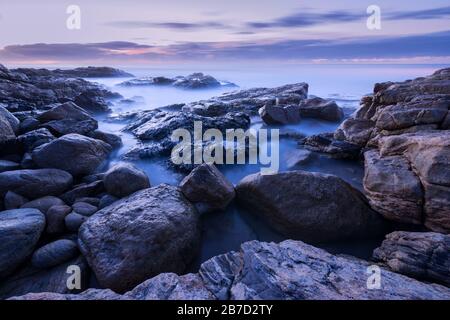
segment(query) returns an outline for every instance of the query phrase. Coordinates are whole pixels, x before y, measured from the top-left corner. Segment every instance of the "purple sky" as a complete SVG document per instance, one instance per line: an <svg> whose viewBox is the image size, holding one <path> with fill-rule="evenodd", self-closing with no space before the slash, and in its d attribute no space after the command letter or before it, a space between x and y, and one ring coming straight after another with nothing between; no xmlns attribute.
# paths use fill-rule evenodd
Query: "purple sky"
<svg viewBox="0 0 450 320"><path fill-rule="evenodd" d="M311 63L376 63L389 62L412 63L450 63L450 5L448 0L411 1L401 0L356 1L352 0L329 1L269 0L150 0L75 0L71 1L59 0L0 0L0 63L11 64L117 64L124 65L195 61L199 62L238 61L295 61ZM81 30L70 30L66 28L67 6L75 4L81 8ZM381 8L381 30L370 30L366 27L367 7L374 4Z"/></svg>

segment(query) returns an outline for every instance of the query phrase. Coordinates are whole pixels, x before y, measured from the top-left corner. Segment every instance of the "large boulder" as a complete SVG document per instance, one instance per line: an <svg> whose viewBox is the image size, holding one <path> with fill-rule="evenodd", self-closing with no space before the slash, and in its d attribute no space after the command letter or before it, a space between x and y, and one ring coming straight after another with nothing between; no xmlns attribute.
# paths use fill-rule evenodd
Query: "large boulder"
<svg viewBox="0 0 450 320"><path fill-rule="evenodd" d="M103 178L103 182L106 190L111 195L121 198L129 195L137 191L151 187L150 186L150 182L148 177L145 172L138 168L134 165L130 163L121 162L111 167L105 174Z"/></svg>
<svg viewBox="0 0 450 320"><path fill-rule="evenodd" d="M300 122L300 107L297 105L285 105L287 106L279 105L265 105L258 111L261 118L265 123L270 125L283 124L281 125L290 124L294 124Z"/></svg>
<svg viewBox="0 0 450 320"><path fill-rule="evenodd" d="M90 116L86 111L72 102L66 102L66 103L58 105L38 116L39 121L44 124L42 126L53 132L55 135L60 136L71 133L75 133L85 135L97 129L98 127L97 121Z"/></svg>
<svg viewBox="0 0 450 320"><path fill-rule="evenodd" d="M326 100L318 97L315 97L301 101L299 106L300 116L303 118L313 118L325 120L327 121L338 122L342 120L344 116L343 110L337 105L335 101Z"/></svg>
<svg viewBox="0 0 450 320"><path fill-rule="evenodd" d="M0 280L12 272L29 257L37 243L45 226L45 216L39 210L33 209L14 209L0 212Z"/></svg>
<svg viewBox="0 0 450 320"><path fill-rule="evenodd" d="M95 274L101 286L120 292L128 290L150 277L163 272L183 272L186 267L195 256L200 237L199 216L192 204L187 201L178 188L166 185L159 186L139 191L99 211L87 220L81 227L79 233L79 246Z"/></svg>
<svg viewBox="0 0 450 320"><path fill-rule="evenodd" d="M180 182L180 189L187 199L195 204L199 212L203 213L218 210L224 210L235 197L234 187L214 165L206 164L202 164L196 168Z"/></svg>
<svg viewBox="0 0 450 320"><path fill-rule="evenodd" d="M50 195L59 195L72 186L73 180L72 175L65 171L57 169L37 169L33 170L17 170L0 173L0 196L4 196L9 191L11 191L27 198L34 199Z"/></svg>
<svg viewBox="0 0 450 320"><path fill-rule="evenodd" d="M77 134L68 134L39 147L33 151L32 157L34 162L41 168L55 168L64 170L76 176L87 175L95 171L105 160L112 149L111 146L102 141L94 139Z"/></svg>
<svg viewBox="0 0 450 320"><path fill-rule="evenodd" d="M373 256L375 260L385 263L392 271L404 274L411 277L442 283L450 287L450 236L442 234L430 232L426 233L397 231L387 235L381 246L375 250Z"/></svg>
<svg viewBox="0 0 450 320"><path fill-rule="evenodd" d="M331 241L343 239L375 236L383 232L383 222L381 216L371 210L362 194L340 178L332 175L299 171L292 171L271 175L252 174L240 181L236 188L238 202L250 211L266 220L276 230L286 236L309 241Z"/></svg>

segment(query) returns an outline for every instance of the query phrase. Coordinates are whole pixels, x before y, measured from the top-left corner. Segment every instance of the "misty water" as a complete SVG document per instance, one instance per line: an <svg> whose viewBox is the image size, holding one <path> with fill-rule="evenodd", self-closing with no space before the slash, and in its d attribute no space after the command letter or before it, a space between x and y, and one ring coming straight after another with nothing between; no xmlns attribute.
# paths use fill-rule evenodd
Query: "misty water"
<svg viewBox="0 0 450 320"><path fill-rule="evenodd" d="M149 68L121 68L137 77L150 76L164 76L171 77L199 72L211 75L217 79L229 81L238 85L240 90L258 87L274 87L292 83L305 82L309 83L309 94L334 100L344 109L347 117L357 109L362 96L371 93L374 83L388 81L401 81L427 75L440 68L440 66L418 65L284 65L274 66L269 64L262 66L249 65L227 66L161 66ZM200 263L213 256L234 250L238 250L241 243L251 240L274 241L281 241L286 238L273 231L263 221L231 204L226 212L208 214L202 217L202 246L200 255L192 266L192 270L196 269ZM137 104L116 103L110 107L114 113L153 109L173 104L192 102L210 98L236 89L225 88L202 90L187 90L168 87L153 87L149 86L131 87L116 86L128 78L114 78L112 79L86 79L103 84L110 89L138 102ZM362 189L363 164L353 161L331 159L324 155L317 154L313 160L289 170L296 169L334 174L342 178L358 189ZM185 176L170 169L164 164L165 159L144 159L134 162L149 175L152 185L163 183L175 185ZM358 241L321 244L317 244L333 253L343 253L365 258L369 257L372 251L382 239L375 239L368 241ZM119 161L122 155L132 148L137 142L133 135L122 131L126 123L111 122L99 116L99 129L120 135L123 141L123 147L116 153L111 163ZM300 133L307 136L324 132L333 132L340 124L304 118L298 125L283 126L281 130ZM260 170L259 165L226 165L219 168L230 181L235 184L244 177ZM288 170L286 162L292 152L300 147L294 140L282 138L280 142L280 171ZM253 117L251 127L257 129L264 126L259 118Z"/></svg>

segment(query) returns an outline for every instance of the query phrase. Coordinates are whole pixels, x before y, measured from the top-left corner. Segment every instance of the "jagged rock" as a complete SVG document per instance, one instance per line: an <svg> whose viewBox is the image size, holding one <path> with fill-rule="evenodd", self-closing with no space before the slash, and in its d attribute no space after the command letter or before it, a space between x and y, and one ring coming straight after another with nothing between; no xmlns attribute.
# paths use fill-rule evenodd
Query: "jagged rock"
<svg viewBox="0 0 450 320"><path fill-rule="evenodd" d="M374 259L381 261L387 265L392 271L404 274L411 277L442 283L450 287L450 236L432 232L426 233L397 231L387 235L381 246L375 250L373 255Z"/></svg>
<svg viewBox="0 0 450 320"><path fill-rule="evenodd" d="M82 291L86 289L89 278L89 270L85 261L81 256L77 258L52 268L46 269L42 269L31 266L26 266L0 284L0 298L5 299L10 297L23 295L31 293L50 292L52 296L56 295L57 293L62 294L74 293ZM68 272L70 266L75 266L80 268L81 288L80 290L75 289L71 290L66 283L72 284L70 277L73 277L73 273Z"/></svg>
<svg viewBox="0 0 450 320"><path fill-rule="evenodd" d="M305 148L312 151L326 153L331 157L337 159L358 159L360 156L360 151L361 149L358 145L345 141L334 140L333 133L326 133L322 134L314 135L304 138L300 143Z"/></svg>
<svg viewBox="0 0 450 320"><path fill-rule="evenodd" d="M236 188L238 203L255 214L263 218L276 230L286 236L304 240L322 242L352 238L368 237L382 234L384 224L380 216L370 209L363 195L357 190L336 176L317 173L312 173L301 171L290 171L271 175L252 174L240 181Z"/></svg>
<svg viewBox="0 0 450 320"><path fill-rule="evenodd" d="M303 118L311 118L320 119L328 121L337 122L342 120L344 116L343 110L337 105L335 101L331 101L327 100L317 97L312 98L301 101L299 106L300 116Z"/></svg>
<svg viewBox="0 0 450 320"><path fill-rule="evenodd" d="M99 211L87 220L81 227L79 234L79 246L101 285L119 292L125 291L154 275L164 272L183 272L188 264L195 255L200 235L198 214L193 206L188 202L177 188L163 184L152 188L139 191Z"/></svg>
<svg viewBox="0 0 450 320"><path fill-rule="evenodd" d="M45 197L39 198L26 203L20 207L23 208L32 208L40 210L43 214L46 214L49 209L54 206L61 206L66 204L63 201L57 197L51 196L47 196Z"/></svg>
<svg viewBox="0 0 450 320"><path fill-rule="evenodd" d="M65 171L57 169L38 169L34 170L17 170L0 173L0 196L4 196L9 190L30 199L34 199L45 196L52 195L56 196L62 193L72 185L73 181L72 175Z"/></svg>
<svg viewBox="0 0 450 320"><path fill-rule="evenodd" d="M285 105L287 106L279 105L266 105L261 108L258 112L262 120L267 124L294 124L300 122L300 107L297 105Z"/></svg>
<svg viewBox="0 0 450 320"><path fill-rule="evenodd" d="M364 153L365 161L365 173L363 183L366 194L372 207L388 219L404 223L421 224L423 216L423 193L421 183L419 179L412 170L408 161L402 156L391 156L381 157L376 149Z"/></svg>
<svg viewBox="0 0 450 320"><path fill-rule="evenodd" d="M214 165L202 164L196 168L180 182L180 187L181 191L188 200L194 203L197 209L201 213L210 212L216 210L224 210L235 197L234 187Z"/></svg>
<svg viewBox="0 0 450 320"><path fill-rule="evenodd" d="M98 125L97 121L93 118L83 109L72 102L68 102L56 106L38 116L39 121L44 124L42 126L48 129L56 135L61 136L72 133L75 133L85 135L97 129Z"/></svg>
<svg viewBox="0 0 450 320"><path fill-rule="evenodd" d="M146 173L132 164L130 163L120 162L109 169L105 174L103 181L106 191L110 194L116 197L121 198L129 195L137 191L151 187L150 186L150 181Z"/></svg>
<svg viewBox="0 0 450 320"><path fill-rule="evenodd" d="M27 259L32 252L38 241L45 226L45 217L38 209L15 209L0 212L0 280L10 274Z"/></svg>
<svg viewBox="0 0 450 320"><path fill-rule="evenodd" d="M347 141L356 145L360 147L364 147L367 143L371 137L372 133L374 129L374 122L370 120L360 119L354 119L350 118L342 123L335 133L334 138L341 141Z"/></svg>
<svg viewBox="0 0 450 320"><path fill-rule="evenodd" d="M430 300L450 300L450 289L440 285L423 283L380 267L381 285L379 289L368 288L370 271L368 262L354 258L337 256L298 241L288 240L279 244L254 241L243 244L239 252L232 252L214 257L202 264L198 275L192 274L181 276L170 274L161 274L145 282L123 295L118 295L107 289L102 290L90 289L78 295L67 295L47 293L26 295L12 298L16 300L92 300L103 299L107 300L162 299L187 299L262 300Z"/></svg>
<svg viewBox="0 0 450 320"><path fill-rule="evenodd" d="M42 168L55 168L64 170L76 176L91 174L103 163L112 149L111 146L102 141L90 138L77 134L68 134L39 147L34 150L32 156L35 163Z"/></svg>
<svg viewBox="0 0 450 320"><path fill-rule="evenodd" d="M47 244L41 247L34 252L31 258L31 263L33 267L44 269L56 266L74 258L78 255L78 249L77 245L74 241L62 239Z"/></svg>

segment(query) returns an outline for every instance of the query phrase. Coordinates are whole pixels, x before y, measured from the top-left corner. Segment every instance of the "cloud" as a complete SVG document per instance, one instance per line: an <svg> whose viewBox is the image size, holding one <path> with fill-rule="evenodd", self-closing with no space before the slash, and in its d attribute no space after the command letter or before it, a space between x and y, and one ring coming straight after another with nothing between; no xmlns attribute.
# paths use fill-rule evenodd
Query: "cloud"
<svg viewBox="0 0 450 320"><path fill-rule="evenodd" d="M45 44L19 45L8 46L0 50L0 59L8 61L58 61L62 62L85 61L118 62L122 63L131 62L176 61L233 60L231 61L268 59L276 61L297 60L317 61L324 60L347 59L353 60L364 59L403 59L419 57L448 57L450 52L450 31L421 35L385 38L358 38L342 40L331 40L319 39L308 40L260 41L212 42L189 42L164 46L151 46L128 42L115 42L84 44Z"/></svg>
<svg viewBox="0 0 450 320"><path fill-rule="evenodd" d="M450 16L450 6L445 7L431 9L415 11L405 12L399 12L388 15L388 19L392 20L403 19L436 19L445 18Z"/></svg>
<svg viewBox="0 0 450 320"><path fill-rule="evenodd" d="M118 28L129 28L133 29L138 28L161 28L179 30L188 30L207 29L216 28L214 29L225 28L229 28L229 26L219 22L212 21L200 22L196 23L174 22L160 22L138 21L114 21L106 24L106 25Z"/></svg>

